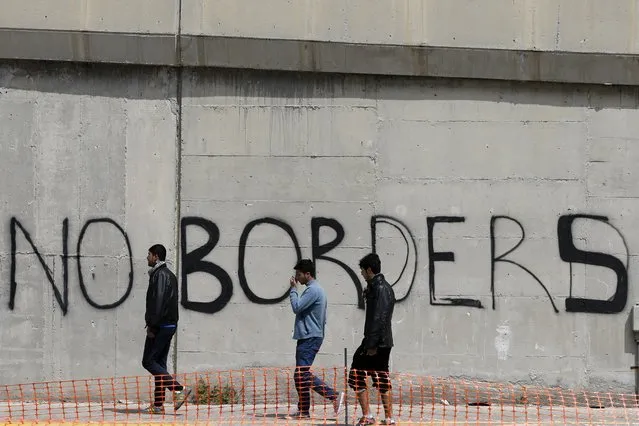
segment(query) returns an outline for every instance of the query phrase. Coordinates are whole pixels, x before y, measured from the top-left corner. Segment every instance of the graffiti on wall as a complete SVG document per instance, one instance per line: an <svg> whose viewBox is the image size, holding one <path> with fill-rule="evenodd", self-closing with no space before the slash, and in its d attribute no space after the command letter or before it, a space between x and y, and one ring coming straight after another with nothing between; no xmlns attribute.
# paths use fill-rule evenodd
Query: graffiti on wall
<svg viewBox="0 0 639 426"><path fill-rule="evenodd" d="M79 287L83 296L87 303L97 309L113 309L124 303L132 291L134 279L133 268L133 260L130 241L124 229L116 222L109 218L97 218L86 221L81 229L77 242L75 255L69 254L69 219L65 218L62 224L62 264L63 274L61 288L54 280L53 273L27 230L17 218L12 218L10 222L10 238L11 250L9 307L12 311L15 307L15 301L18 284L16 275L17 263L17 247L18 229L29 245L42 268L48 281L52 288L54 296L64 315L68 313L69 305L68 299L69 289L69 258L75 258L77 265ZM114 227L122 236L128 251L128 257L130 270L127 288L123 296L119 299L111 303L103 304L94 301L87 290L82 269L82 248L86 233L89 227L99 227L101 226Z"/></svg>
<svg viewBox="0 0 639 426"><path fill-rule="evenodd" d="M69 258L76 261L80 291L87 303L97 309L113 309L125 302L131 293L134 284L133 259L128 235L117 222L109 218L90 219L83 224L76 245L76 254L69 254L69 220L62 221L62 283L56 283L52 272L29 232L16 217L10 220L10 237L11 251L9 308L13 310L19 285L16 275L18 238L23 238L28 244L43 270L64 315L68 312L69 272ZM233 278L223 267L204 258L218 245L221 231L216 223L207 218L191 216L182 218L180 226L181 240L181 303L184 309L210 314L221 311L231 300L234 290ZM573 223L578 220L593 221L606 224L622 238L627 254L629 252L622 233L604 216L581 214L559 216L557 223L557 239L560 259L570 265L577 264L600 266L611 270L616 275L615 290L612 296L606 300L576 297L572 296L572 273L570 274L569 295L565 300L565 311L570 312L612 314L622 312L628 300L628 262L624 263L616 257L606 253L580 250L575 245L573 234ZM119 299L109 303L99 303L92 299L87 289L81 263L83 242L90 227L111 227L120 233L128 251L129 270L127 290ZM525 225L510 216L497 215L490 218L490 270L489 284L492 297L492 310L496 309L496 282L500 264L510 264L531 277L547 296L553 311L559 312L556 302L544 283L529 267L510 258L526 239ZM428 265L429 303L433 306L461 306L485 309L480 300L472 297L441 297L437 295L437 264L441 262L455 262L455 252L439 251L435 244L434 236L446 232L446 226L457 226L467 219L461 216L433 216L426 219L428 250L426 258L420 260ZM360 277L345 261L331 254L343 241L346 235L345 227L335 218L311 217L311 251L313 260L333 263L341 268L352 283L358 308L364 309L363 291ZM279 228L286 234L298 259L301 259L301 249L295 230L284 220L272 217L262 217L247 223L239 237L237 281L241 290L251 302L264 305L278 304L287 298L288 288L280 295L272 298L259 297L253 290L246 274L246 254L248 238L257 227L268 226ZM391 280L393 286L401 282L407 284L405 293L398 298L399 303L408 298L415 284L420 259L414 235L405 223L391 216L375 215L370 219L371 251L377 252L378 226L382 224L393 227L404 243L406 255L400 273ZM194 301L189 298L189 277L196 272L210 275L212 285L220 285L219 295L212 301ZM496 253L496 224L500 221L510 221L520 229L521 236L514 245L502 253ZM194 248L190 247L186 231L193 226L206 234L206 243ZM327 227L336 235L330 242L320 243L320 232Z"/></svg>
<svg viewBox="0 0 639 426"><path fill-rule="evenodd" d="M219 240L220 232L216 224L207 219L199 217L184 217L181 222L181 250L182 266L181 281L182 305L188 309L212 314L223 309L230 300L233 293L232 279L228 273L218 265L203 260L215 247ZM363 290L358 274L342 260L330 255L331 251L340 245L346 234L344 227L335 218L313 217L311 221L311 248L312 257L315 262L319 260L330 262L341 267L351 280L356 292L357 304L360 309L364 309ZM277 304L288 297L288 286L279 297L265 299L258 296L252 289L246 277L245 269L247 242L252 231L259 226L273 226L281 229L286 233L295 251L297 260L301 259L301 248L294 229L284 221L276 218L264 217L252 221L245 226L240 236L238 255L238 279L240 288L251 302L258 304ZM407 294L398 300L402 301L407 297L415 281L417 268L417 247L413 236L402 222L389 216L373 216L371 220L372 250L375 251L376 231L378 224L385 223L395 228L403 238L407 248L407 257L403 269L393 284L397 284L407 273L408 254L414 253L415 263L412 274L408 279L409 285ZM215 300L208 302L197 302L189 300L189 275L198 272L209 273L220 285L220 294ZM189 251L187 233L188 227L198 227L208 235L207 243ZM335 232L335 239L321 245L319 236L323 227L327 227Z"/></svg>

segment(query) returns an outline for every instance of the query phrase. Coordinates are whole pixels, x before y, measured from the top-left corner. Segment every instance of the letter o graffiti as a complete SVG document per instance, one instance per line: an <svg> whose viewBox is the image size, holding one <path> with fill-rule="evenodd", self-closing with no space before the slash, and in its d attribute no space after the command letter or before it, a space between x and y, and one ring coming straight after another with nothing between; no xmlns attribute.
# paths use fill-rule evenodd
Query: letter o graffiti
<svg viewBox="0 0 639 426"><path fill-rule="evenodd" d="M288 288L283 295L279 297L266 299L258 296L251 290L246 279L245 268L245 254L248 237L253 228L262 224L270 224L279 227L287 233L293 242L298 262L301 258L301 250L294 232L291 226L279 220L272 218L261 218L253 221L246 225L241 235L239 245L239 255L238 276L240 285L245 294L251 302L258 304L275 304L284 300L288 296L289 290Z"/></svg>
<svg viewBox="0 0 639 426"><path fill-rule="evenodd" d="M113 220L108 218L90 219L86 222L81 230L78 240L77 249L77 264L80 288L84 297L90 305L98 309L111 309L117 307L125 301L131 293L133 284L133 269L132 252L129 240L127 235L123 228ZM125 294L117 301L113 303L101 305L93 301L88 294L88 292L84 282L81 264L81 249L83 238L88 227L95 223L107 223L112 225L118 229L123 236L127 246L128 252L130 269L129 276L129 282Z"/></svg>

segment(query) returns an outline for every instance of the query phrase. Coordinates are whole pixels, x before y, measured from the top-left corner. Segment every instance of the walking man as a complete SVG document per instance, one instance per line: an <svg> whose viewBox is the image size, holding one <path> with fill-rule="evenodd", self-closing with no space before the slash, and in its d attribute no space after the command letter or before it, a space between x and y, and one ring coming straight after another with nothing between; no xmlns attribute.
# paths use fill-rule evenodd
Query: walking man
<svg viewBox="0 0 639 426"><path fill-rule="evenodd" d="M174 409L178 410L184 403L190 394L192 389L183 386L167 372L167 359L172 338L176 331L178 319L178 295L177 278L169 269L165 263L166 255L166 250L163 245L157 244L149 248L147 259L149 269L149 285L147 290L145 319L147 332L142 361L143 367L153 375L155 380L154 402L148 409L149 414L164 414L165 389L174 392Z"/></svg>
<svg viewBox="0 0 639 426"><path fill-rule="evenodd" d="M295 266L295 276L290 278L290 303L295 316L293 339L297 340L296 353L296 368L294 377L296 389L298 394L298 411L290 416L289 419L305 419L310 418L310 388L332 402L336 418L341 410L344 399L344 392L338 393L309 371L323 341L325 328L327 307L327 299L323 289L315 278L315 267L311 259L302 259ZM307 286L305 290L300 296L297 289L297 283Z"/></svg>
<svg viewBox="0 0 639 426"><path fill-rule="evenodd" d="M360 260L359 264L361 274L368 284L364 292L366 310L363 341L354 354L348 378L349 386L356 392L357 398L362 410L362 416L356 424L360 426L375 424L375 418L370 414L369 397L366 381L367 376L371 377L373 386L378 389L384 407L385 419L381 424L393 425L391 385L389 374L389 361L391 349L393 345L392 328L391 324L395 301L394 291L381 272L381 262L378 255L374 253L370 253Z"/></svg>

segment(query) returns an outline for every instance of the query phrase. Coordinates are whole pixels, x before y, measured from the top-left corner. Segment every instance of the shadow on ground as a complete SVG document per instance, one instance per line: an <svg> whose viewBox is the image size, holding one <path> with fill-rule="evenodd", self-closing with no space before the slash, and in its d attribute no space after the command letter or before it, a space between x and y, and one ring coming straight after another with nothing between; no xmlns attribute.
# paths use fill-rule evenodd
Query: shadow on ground
<svg viewBox="0 0 639 426"><path fill-rule="evenodd" d="M146 408L106 408L105 406L104 411L111 411L117 413L130 415L131 414L138 414L151 416L156 417L182 417L182 414L180 414L168 411L163 414L151 414L146 411Z"/></svg>
<svg viewBox="0 0 639 426"><path fill-rule="evenodd" d="M307 425L318 426L328 424L336 426L351 426L351 423L337 423L336 420L330 419L311 418L298 420L292 419L288 419L289 414L280 414L276 413L274 414L257 414L253 416L256 418L267 418L287 421L288 424L302 424Z"/></svg>

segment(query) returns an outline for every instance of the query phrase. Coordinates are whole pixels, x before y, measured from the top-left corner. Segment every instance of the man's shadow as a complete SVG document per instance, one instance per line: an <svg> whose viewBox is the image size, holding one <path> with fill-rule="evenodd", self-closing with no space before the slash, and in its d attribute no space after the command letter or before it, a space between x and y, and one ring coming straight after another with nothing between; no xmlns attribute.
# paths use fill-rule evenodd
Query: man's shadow
<svg viewBox="0 0 639 426"><path fill-rule="evenodd" d="M273 414L255 414L254 417L259 418L267 418L287 421L287 424L298 424L318 426L323 425L346 426L351 426L351 423L341 423L342 419L338 420L330 419L325 419L323 423L321 419L312 417L307 419L288 419L289 414L281 414L275 413Z"/></svg>

